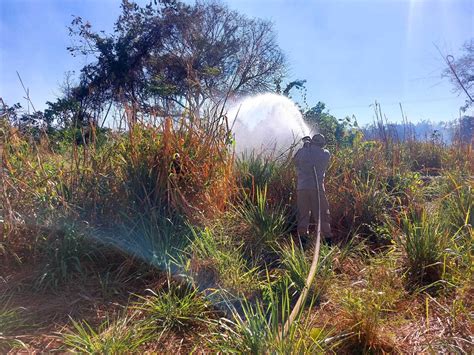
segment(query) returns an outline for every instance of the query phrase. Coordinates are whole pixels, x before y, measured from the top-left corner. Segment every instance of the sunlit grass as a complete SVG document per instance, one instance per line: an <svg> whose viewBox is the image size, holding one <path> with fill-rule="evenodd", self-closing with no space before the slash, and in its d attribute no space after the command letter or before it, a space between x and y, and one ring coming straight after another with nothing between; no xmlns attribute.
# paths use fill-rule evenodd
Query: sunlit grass
<svg viewBox="0 0 474 355"><path fill-rule="evenodd" d="M251 354L272 353L284 353L321 352L329 349L325 342L330 333L322 329L310 328L301 312L290 326L287 333L283 336L282 325L291 312L289 288L289 283L282 293L273 291L270 280L267 274L267 280L263 286L267 291L266 302L259 301L251 302L245 299L241 301L239 309L235 308L232 309L231 317L218 319L217 330L209 340L210 346L224 353L247 353Z"/></svg>
<svg viewBox="0 0 474 355"><path fill-rule="evenodd" d="M131 293L135 294L132 307L122 314L98 323L92 319L74 320L63 334L64 350L91 353L122 353L146 351L148 345L157 350L166 339L161 335L179 335L184 339L197 332L207 340L205 345L192 344L197 349L237 353L316 353L344 351L372 353L395 350L393 338L398 336L384 331L398 329L397 316L418 320L419 309L404 309L403 302L430 297L440 304L455 336L467 339L458 329L464 329L470 306L468 298L472 270L473 202L472 183L469 156L432 143L355 142L354 146L335 150L325 182L338 247L322 246L317 274L307 303L282 339L282 326L304 285L310 266L311 248L304 249L294 240L295 176L290 157L264 157L254 152L236 162L219 130L208 130L198 125L180 127L168 121L155 125L138 124L129 133L110 135L101 145L80 147L64 143L61 149L51 149L43 142L33 149L26 136L11 136L6 147L2 219L4 235L0 242L2 255L18 255L16 262L35 265L34 279L35 290L60 294L91 279L95 289L79 297L99 303L105 308L121 305ZM13 339L25 325L24 311L6 301L0 304L0 333ZM153 284L164 270L173 272L177 279L161 289ZM446 349L462 349L457 343L445 337ZM431 292L434 285L443 286L444 293Z"/></svg>
<svg viewBox="0 0 474 355"><path fill-rule="evenodd" d="M429 216L425 209L420 212L413 211L410 213L404 213L401 218L401 225L403 233L401 243L406 253L410 276L415 283L425 284L430 284L440 280L442 278L443 266L443 257L447 243L448 236L446 231L441 225L439 218L436 216Z"/></svg>
<svg viewBox="0 0 474 355"><path fill-rule="evenodd" d="M192 288L188 285L175 285L169 282L167 290L156 292L148 289L149 296L140 296L140 301L134 305L134 309L141 311L146 323L162 332L173 331L182 332L199 325L204 325L212 312L209 304L202 297L197 290Z"/></svg>
<svg viewBox="0 0 474 355"><path fill-rule="evenodd" d="M63 334L64 344L71 350L83 353L96 354L119 354L133 352L137 351L140 347L153 338L156 339L156 335L152 333L152 329L148 328L139 322L135 322L132 317L123 316L114 321L108 319L103 322L96 328L85 321L81 322L71 320L72 328Z"/></svg>
<svg viewBox="0 0 474 355"><path fill-rule="evenodd" d="M253 292L258 286L258 269L249 266L243 256L242 247L225 237L219 236L209 229L199 230L194 228L192 231L193 235L193 239L190 249L190 258L186 263L185 268L189 271L195 282L197 287L202 288L222 288L231 292L244 293Z"/></svg>
<svg viewBox="0 0 474 355"><path fill-rule="evenodd" d="M267 194L267 184L262 188L257 187L256 194L254 199L246 194L242 202L237 205L236 210L236 214L249 228L249 235L245 242L253 247L248 248L250 253L254 258L258 258L262 252L276 246L276 243L280 241L282 237L288 233L291 227L288 223L288 216L289 212L283 204L277 204L272 206L268 203Z"/></svg>

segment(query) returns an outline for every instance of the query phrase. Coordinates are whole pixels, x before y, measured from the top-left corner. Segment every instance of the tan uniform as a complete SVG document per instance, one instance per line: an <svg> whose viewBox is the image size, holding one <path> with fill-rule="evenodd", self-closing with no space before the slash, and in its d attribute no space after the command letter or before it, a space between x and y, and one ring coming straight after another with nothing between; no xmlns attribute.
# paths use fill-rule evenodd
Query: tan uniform
<svg viewBox="0 0 474 355"><path fill-rule="evenodd" d="M326 237L331 237L330 218L329 207L325 192L324 183L325 172L329 164L330 154L327 150L312 144L298 150L294 158L297 174L297 184L298 232L299 236L308 234L311 216L316 224L318 220L318 192L315 173L316 172L319 183L319 190L321 194L321 234Z"/></svg>

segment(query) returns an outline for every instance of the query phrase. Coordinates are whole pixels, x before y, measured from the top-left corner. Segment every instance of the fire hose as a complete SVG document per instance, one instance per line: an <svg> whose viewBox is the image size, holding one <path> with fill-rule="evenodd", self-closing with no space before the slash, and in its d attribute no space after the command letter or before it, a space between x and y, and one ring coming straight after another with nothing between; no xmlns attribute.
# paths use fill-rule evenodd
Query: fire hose
<svg viewBox="0 0 474 355"><path fill-rule="evenodd" d="M294 321L300 310L302 306L305 302L310 288L316 273L317 266L320 252L321 234L321 201L319 180L317 174L316 169L313 165L313 170L315 178L318 195L318 210L316 234L316 240L312 263L307 277L305 285L294 307L284 325L281 336L281 339L283 339L287 333L291 325Z"/></svg>

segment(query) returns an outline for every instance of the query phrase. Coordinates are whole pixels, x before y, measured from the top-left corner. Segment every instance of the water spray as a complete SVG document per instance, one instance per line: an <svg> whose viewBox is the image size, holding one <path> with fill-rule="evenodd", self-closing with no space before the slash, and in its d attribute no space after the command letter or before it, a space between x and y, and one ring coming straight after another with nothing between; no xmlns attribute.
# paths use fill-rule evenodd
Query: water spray
<svg viewBox="0 0 474 355"><path fill-rule="evenodd" d="M231 104L228 111L227 115L232 122L232 130L235 140L235 149L238 154L243 153L247 150L255 150L265 153L276 153L278 155L287 153L301 138L310 135L310 129L304 121L300 111L293 101L284 96L272 93L265 93L252 96L246 97Z"/></svg>

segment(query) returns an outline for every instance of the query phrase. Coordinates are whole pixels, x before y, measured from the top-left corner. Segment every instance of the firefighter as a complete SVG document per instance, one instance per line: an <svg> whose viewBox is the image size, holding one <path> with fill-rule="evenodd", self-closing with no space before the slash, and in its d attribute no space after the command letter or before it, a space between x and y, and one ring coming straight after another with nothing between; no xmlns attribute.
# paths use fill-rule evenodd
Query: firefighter
<svg viewBox="0 0 474 355"><path fill-rule="evenodd" d="M296 153L293 160L296 167L297 177L297 195L298 223L297 228L298 234L302 240L306 240L309 232L310 220L312 216L317 228L319 210L318 191L320 195L321 217L321 236L331 243L330 212L324 186L324 181L325 173L329 163L330 158L330 154L328 150L324 149L326 142L325 137L321 134L316 134L312 138L304 137L303 140L304 145ZM319 190L317 185L319 183Z"/></svg>

